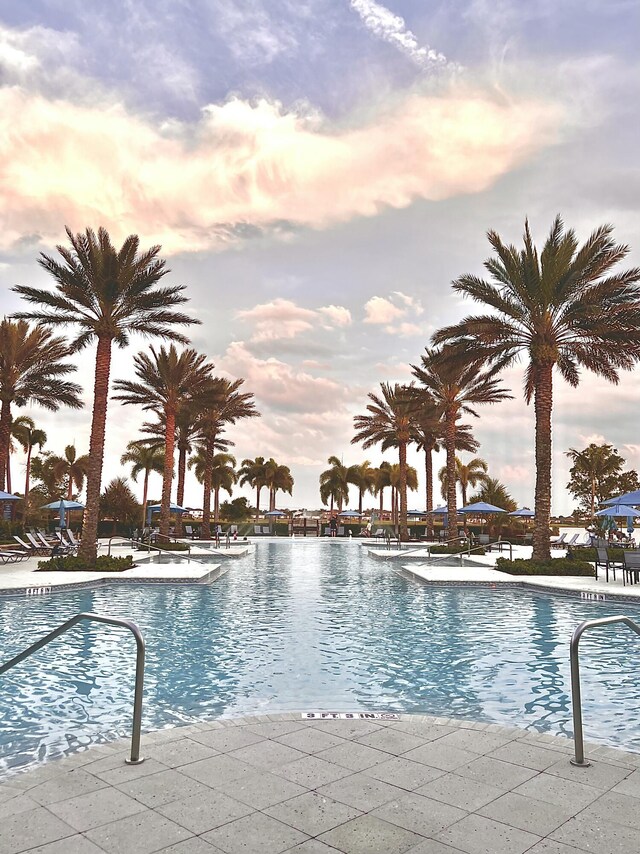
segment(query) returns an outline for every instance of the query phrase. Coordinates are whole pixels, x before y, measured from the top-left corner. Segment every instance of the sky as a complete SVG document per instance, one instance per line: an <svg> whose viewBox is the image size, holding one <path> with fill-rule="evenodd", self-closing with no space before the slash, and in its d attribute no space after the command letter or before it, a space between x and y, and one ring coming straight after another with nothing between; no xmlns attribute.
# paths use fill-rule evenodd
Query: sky
<svg viewBox="0 0 640 854"><path fill-rule="evenodd" d="M0 315L22 308L13 285L53 286L36 259L65 241L65 228L107 227L115 241L137 232L144 247L160 243L171 272L164 281L187 286L188 311L203 322L190 333L195 347L210 357L220 375L243 378L262 415L228 430L236 458L271 456L292 469L294 493L279 500L279 507L319 508L318 479L332 454L348 464L383 460L378 450L352 445L353 421L382 382L406 382L435 330L474 311L449 286L462 273L481 274L490 251L485 232L494 228L506 241L519 244L527 216L536 241L543 242L557 212L583 241L600 223L613 223L615 239L631 248L624 266L640 265L640 169L638 158L640 83L640 0L388 0L111 0L110 4L85 0L0 0ZM633 468L640 469L640 438L637 433L640 372L623 373L618 387L585 372L577 390L556 379L554 399L553 513L570 513L567 449L604 441L612 443ZM523 403L521 366L503 374L514 400L481 408L472 426L491 475L503 481L518 505L534 506L534 412ZM94 349L76 357L86 407L80 411L26 410L48 434L47 449L59 454L72 441L81 454L88 450ZM146 417L141 410L110 402L103 481L125 474L118 460ZM133 356L149 344L140 338L114 354L112 378L131 376ZM408 461L418 469L419 493L410 493L409 507L424 507L424 459L412 449ZM184 504L202 507L201 488L189 473ZM24 459L15 455L13 488L20 488ZM233 497L254 495L237 487Z"/></svg>

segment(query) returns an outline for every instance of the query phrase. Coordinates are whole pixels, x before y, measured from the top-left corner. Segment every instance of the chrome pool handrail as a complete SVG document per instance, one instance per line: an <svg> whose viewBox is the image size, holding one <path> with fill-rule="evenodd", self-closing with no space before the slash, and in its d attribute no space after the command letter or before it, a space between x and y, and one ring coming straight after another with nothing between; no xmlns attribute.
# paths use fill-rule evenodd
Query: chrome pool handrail
<svg viewBox="0 0 640 854"><path fill-rule="evenodd" d="M88 612L84 612L76 615L11 659L0 666L0 676L71 628L77 623L84 620L98 622L128 629L135 637L137 650L132 730L130 757L124 761L128 764L135 765L141 764L144 760L140 755L140 745L145 653L145 643L142 635L137 625L133 621L100 615Z"/></svg>
<svg viewBox="0 0 640 854"><path fill-rule="evenodd" d="M635 632L640 635L640 625L627 616L613 616L597 619L584 621L574 631L570 644L570 658L572 705L574 733L574 758L570 759L571 764L580 767L588 767L591 763L584 756L583 730L581 696L578 647L581 636L587 629L617 623L623 623Z"/></svg>
<svg viewBox="0 0 640 854"><path fill-rule="evenodd" d="M170 554L184 559L191 560L191 545L187 542L183 543L187 546L187 555L180 551L172 551L156 546L151 545L150 543L125 537L121 535L115 535L109 538L107 555L111 556L111 545L113 540L120 540L126 543L130 543L136 546L149 551L153 550L165 555Z"/></svg>

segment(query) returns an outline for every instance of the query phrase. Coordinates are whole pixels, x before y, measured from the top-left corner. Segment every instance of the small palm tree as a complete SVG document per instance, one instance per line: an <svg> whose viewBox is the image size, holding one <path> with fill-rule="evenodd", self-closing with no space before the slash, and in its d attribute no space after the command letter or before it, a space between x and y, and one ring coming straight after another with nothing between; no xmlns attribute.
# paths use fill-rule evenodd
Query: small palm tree
<svg viewBox="0 0 640 854"><path fill-rule="evenodd" d="M391 447L397 447L399 454L400 476L400 512L399 531L401 539L408 540L407 513L407 483L406 479L407 465L407 446L414 438L414 423L418 406L414 390L410 387L398 385L392 386L386 383L381 383L381 395L369 394L370 404L366 406L368 414L355 416L354 423L356 434L351 441L355 443L361 442L365 449L380 443L383 451Z"/></svg>
<svg viewBox="0 0 640 854"><path fill-rule="evenodd" d="M571 448L566 453L573 463L571 474L581 474L589 481L590 489L589 503L590 507L590 516L594 517L600 483L606 478L619 473L621 459L614 450L612 445L605 444L599 445L592 443L581 451Z"/></svg>
<svg viewBox="0 0 640 854"><path fill-rule="evenodd" d="M392 464L389 469L389 475L390 485L392 489L392 518L396 530L399 524L399 498L401 486L401 470L399 464ZM406 486L407 490L416 491L418 488L418 480L416 468L407 465L406 470Z"/></svg>
<svg viewBox="0 0 640 854"><path fill-rule="evenodd" d="M243 379L231 381L221 377L215 377L205 393L198 399L195 432L205 453L206 464L203 475L203 513L201 531L201 538L210 539L210 498L212 490L212 474L213 458L216 446L233 444L226 440L221 440L220 435L228 424L234 424L240 419L259 416L260 414L255 407L253 393L239 391L244 383Z"/></svg>
<svg viewBox="0 0 640 854"><path fill-rule="evenodd" d="M445 440L447 467L447 489L448 527L447 536L449 540L456 539L457 533L455 452L456 448L457 423L462 413L478 417L472 406L498 402L511 397L490 373L463 359L457 351L451 348L444 348L440 350L431 350L426 348L421 367L413 366L413 373L431 395L445 420Z"/></svg>
<svg viewBox="0 0 640 854"><path fill-rule="evenodd" d="M379 497L379 511L381 519L384 511L384 489L391 486L390 474L391 464L384 460L376 470L375 468L375 477L373 489L373 494Z"/></svg>
<svg viewBox="0 0 640 854"><path fill-rule="evenodd" d="M131 475L134 481L137 481L137 477L140 473L144 473L143 488L142 517L142 527L146 525L146 520L149 476L153 472L163 475L164 471L164 449L156 443L149 444L144 441L137 440L128 443L126 452L121 456L120 461L121 465L131 464Z"/></svg>
<svg viewBox="0 0 640 854"><path fill-rule="evenodd" d="M88 455L77 456L75 445L72 444L65 447L63 456L52 456L49 462L57 479L65 481L65 486L68 500L72 499L74 485L79 493L83 487L90 463Z"/></svg>
<svg viewBox="0 0 640 854"><path fill-rule="evenodd" d="M139 333L147 337L188 343L188 339L176 331L175 326L200 322L174 309L186 301L184 286L158 287L159 282L169 271L158 257L159 245L140 253L138 235L130 235L119 250L114 247L106 229L100 228L97 235L90 229L75 235L67 228L71 249L57 246L63 264L42 253L38 263L55 279L56 291L23 286L14 288L25 300L42 308L16 315L52 326L74 326L78 331L72 347L79 351L95 340L97 344L93 410L89 453L90 463L87 479L87 497L79 555L88 566L94 566L97 555L97 534L112 346L114 342L120 347L128 346L130 333Z"/></svg>
<svg viewBox="0 0 640 854"><path fill-rule="evenodd" d="M266 463L266 474L267 480L266 484L269 489L269 493L270 497L269 502L271 511L276 510L276 499L278 491L283 491L291 495L294 483L289 466L276 463L272 458Z"/></svg>
<svg viewBox="0 0 640 854"><path fill-rule="evenodd" d="M487 479L488 464L482 458L474 458L465 464L456 455L455 460L456 483L460 485L462 503L463 507L467 505L467 495L469 487L475 488L479 484L484 483ZM438 474L442 489L442 496L445 501L448 495L447 482L447 466L441 468Z"/></svg>
<svg viewBox="0 0 640 854"><path fill-rule="evenodd" d="M266 485L266 470L264 457L257 457L254 459L243 459L241 467L238 472L240 486L248 485L256 490L256 515L259 516L260 510L260 497L261 491Z"/></svg>
<svg viewBox="0 0 640 854"><path fill-rule="evenodd" d="M112 531L115 535L118 522L133 525L138 517L140 507L126 479L118 477L112 480L105 489L101 496L100 509L102 518L110 518L113 522Z"/></svg>
<svg viewBox="0 0 640 854"><path fill-rule="evenodd" d="M320 474L320 497L323 504L330 504L330 513L333 514L334 506L334 501L338 507L338 512L342 511L343 505L349 501L349 492L348 469L337 456L331 455L327 461L331 467Z"/></svg>
<svg viewBox="0 0 640 854"><path fill-rule="evenodd" d="M188 348L179 353L172 343L168 349L161 345L158 351L151 347L151 356L139 352L134 358L134 371L140 382L117 380L114 384L115 391L121 392L113 397L127 404L141 405L143 409L163 413L165 426L165 450L160 520L160 533L166 537L169 533L171 488L173 477L176 417L180 407L204 394L211 386L213 365L207 361L206 356L198 353L193 348Z"/></svg>
<svg viewBox="0 0 640 854"><path fill-rule="evenodd" d="M215 454L210 462L205 447L200 447L196 453L189 462L189 468L194 468L196 479L203 485L209 468L208 475L211 481L211 486L214 496L214 524L219 523L219 494L221 489L225 490L231 498L233 487L238 479L238 474L235 469L236 459L231 454L225 453Z"/></svg>
<svg viewBox="0 0 640 854"><path fill-rule="evenodd" d="M541 561L550 557L549 528L551 507L552 413L554 368L572 386L578 386L581 368L585 368L614 383L618 382L620 369L631 370L640 358L640 268L613 273L613 268L627 256L628 246L614 244L611 225L598 227L580 248L574 230L566 231L561 218L557 215L541 253L534 245L527 221L525 225L523 250L505 245L495 231L488 231L488 238L495 255L484 263L492 281L486 281L474 275L463 275L453 283L454 290L489 308L489 313L467 317L458 324L439 330L433 339L436 344L452 344L477 360L493 364L496 370L512 365L523 355L527 358L524 392L526 403L534 399L536 474L533 558Z"/></svg>
<svg viewBox="0 0 640 854"><path fill-rule="evenodd" d="M28 503L30 488L30 484L31 462L33 449L37 446L40 451L46 443L47 439L47 435L44 430L36 428L32 419L27 416L22 416L13 420L12 433L16 440L20 445L27 456L25 468L25 478L24 497L25 519L28 513Z"/></svg>
<svg viewBox="0 0 640 854"><path fill-rule="evenodd" d="M511 512L515 510L517 506L515 502L510 495L505 485L497 479L489 477L485 477L476 493L470 498L470 503L483 502L501 507L507 512Z"/></svg>
<svg viewBox="0 0 640 854"><path fill-rule="evenodd" d="M360 514L362 514L363 506L363 499L365 492L373 490L375 483L375 470L371 465L369 461L365 459L364 463L351 465L348 469L347 476L348 482L353 484L357 487L359 496L359 502L358 509Z"/></svg>
<svg viewBox="0 0 640 854"><path fill-rule="evenodd" d="M76 370L75 366L65 361L72 352L63 338L53 336L50 331L40 326L31 326L23 320L16 321L4 318L0 323L0 490L5 491L7 463L11 438L12 406L24 407L30 404L37 404L50 411L56 412L62 406L78 409L83 406L79 397L81 387L63 378Z"/></svg>

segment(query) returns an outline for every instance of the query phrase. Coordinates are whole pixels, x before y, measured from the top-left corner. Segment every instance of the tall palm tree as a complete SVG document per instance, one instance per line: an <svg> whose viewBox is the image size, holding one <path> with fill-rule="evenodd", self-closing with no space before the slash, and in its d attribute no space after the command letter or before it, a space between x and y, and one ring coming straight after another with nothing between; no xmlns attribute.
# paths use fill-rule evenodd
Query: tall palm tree
<svg viewBox="0 0 640 854"><path fill-rule="evenodd" d="M137 477L140 473L144 473L142 511L142 527L146 525L146 520L149 476L153 472L163 475L164 471L164 449L157 444L153 443L149 444L145 441L135 440L127 443L127 449L120 459L121 465L131 464L131 475L134 481L137 481Z"/></svg>
<svg viewBox="0 0 640 854"><path fill-rule="evenodd" d="M238 473L240 486L248 485L256 490L256 511L258 516L260 511L260 497L261 491L266 485L266 474L265 461L264 457L259 456L254 459L244 459Z"/></svg>
<svg viewBox="0 0 640 854"><path fill-rule="evenodd" d="M473 405L495 403L511 397L509 393L499 385L498 380L487 371L480 369L476 363L468 364L454 349L445 347L440 350L425 349L421 367L412 366L414 375L432 396L438 409L443 413L445 424L445 439L447 474L447 517L448 525L447 536L449 540L456 539L457 533L455 451L456 450L457 423L462 413L477 417Z"/></svg>
<svg viewBox="0 0 640 854"><path fill-rule="evenodd" d="M213 366L204 355L189 347L179 353L172 343L168 348L161 346L157 351L151 346L151 357L142 351L134 357L134 372L140 381L116 380L113 388L120 393L113 396L124 403L141 405L143 409L163 414L165 427L165 449L160 520L160 533L166 537L169 533L170 515L170 503L174 463L176 417L180 407L190 401L196 400L210 388L213 380L212 373Z"/></svg>
<svg viewBox="0 0 640 854"><path fill-rule="evenodd" d="M487 476L488 466L485 460L478 458L471 459L468 463L464 464L460 458L456 455L455 460L455 470L456 482L460 487L461 492L462 506L467 506L467 496L469 487L475 488L478 484L482 484L488 480ZM438 474L442 489L442 496L446 501L448 493L447 466L441 468Z"/></svg>
<svg viewBox="0 0 640 854"><path fill-rule="evenodd" d="M72 444L65 447L63 456L59 456L55 455L50 458L49 463L52 467L56 478L59 480L64 480L68 500L72 499L74 485L79 492L82 490L90 464L89 456L85 455L77 456L75 445Z"/></svg>
<svg viewBox="0 0 640 854"><path fill-rule="evenodd" d="M234 486L238 479L238 474L235 469L236 461L235 457L227 453L214 454L210 462L205 448L201 446L189 462L189 468L194 468L195 474L198 481L203 485L207 469L209 469L212 490L214 494L214 524L219 523L219 493L222 488L231 496Z"/></svg>
<svg viewBox="0 0 640 854"><path fill-rule="evenodd" d="M195 430L200 443L204 449L206 463L203 475L203 512L201 534L202 539L210 539L210 498L212 490L212 468L215 448L221 444L220 435L228 424L234 424L240 419L259 416L260 414L255 407L253 393L240 391L245 380L239 379L233 381L220 377L215 377L206 392L198 402ZM228 440L222 440L228 447Z"/></svg>
<svg viewBox="0 0 640 854"><path fill-rule="evenodd" d="M375 469L371 466L370 461L366 460L362 463L353 465L348 468L347 477L348 482L354 484L358 490L359 500L358 509L360 514L362 514L363 506L363 499L365 492L373 490L375 483Z"/></svg>
<svg viewBox="0 0 640 854"><path fill-rule="evenodd" d="M391 486L390 474L391 464L384 460L377 469L374 470L375 474L375 479L373 489L373 494L379 497L379 507L380 519L384 511L384 489Z"/></svg>
<svg viewBox="0 0 640 854"><path fill-rule="evenodd" d="M270 497L269 501L270 511L276 510L276 497L278 491L283 491L291 495L294 483L289 466L276 463L272 457L266 464L266 485L269 489L269 493Z"/></svg>
<svg viewBox="0 0 640 854"><path fill-rule="evenodd" d="M7 463L11 438L12 406L23 407L33 403L54 412L64 405L78 410L82 405L79 395L82 387L65 379L66 375L75 371L77 367L64 360L72 353L63 338L54 336L50 331L40 326L31 326L23 320L13 320L5 318L0 322L0 490L5 491Z"/></svg>
<svg viewBox="0 0 640 854"><path fill-rule="evenodd" d="M490 313L468 317L456 325L444 328L434 335L434 343L453 343L480 360L489 360L498 370L513 364L524 354L528 360L523 393L527 404L534 400L536 477L533 558L539 560L548 559L550 551L548 534L551 508L551 428L554 368L572 386L578 386L581 368L585 368L614 383L618 382L620 369L631 370L640 358L640 269L632 268L622 272L613 272L613 268L627 256L629 247L613 243L611 225L599 226L580 248L574 230L566 230L561 218L557 215L541 253L534 245L527 221L525 225L523 249L505 245L495 231L488 231L488 239L495 254L484 263L491 281L465 274L453 283L454 290L490 308Z"/></svg>
<svg viewBox="0 0 640 854"><path fill-rule="evenodd" d="M392 489L392 518L394 526L397 528L399 523L399 499L401 484L401 472L399 464L391 464L389 471L389 475L390 485ZM418 481L417 472L414 467L407 465L406 470L406 484L407 490L414 491L418 489Z"/></svg>
<svg viewBox="0 0 640 854"><path fill-rule="evenodd" d="M32 419L27 416L22 416L13 420L12 433L20 445L27 456L25 470L24 502L26 516L28 512L28 501L30 489L30 485L31 463L33 448L37 446L40 451L46 443L47 439L47 435L44 430L36 428Z"/></svg>
<svg viewBox="0 0 640 854"><path fill-rule="evenodd" d="M343 505L349 501L348 469L337 456L331 455L327 461L331 467L320 474L320 497L323 504L330 503L330 513L333 514L334 502L338 505L338 512L342 511Z"/></svg>
<svg viewBox="0 0 640 854"><path fill-rule="evenodd" d="M79 351L95 340L97 344L93 408L89 454L90 464L87 479L87 497L79 555L88 566L94 565L97 555L97 535L112 345L128 346L130 333L139 333L147 337L188 343L188 338L176 331L175 326L201 322L174 309L186 301L184 286L157 286L161 279L169 272L164 261L158 258L159 245L140 253L138 235L129 235L118 251L113 245L106 229L100 228L97 234L91 229L74 235L67 227L66 232L72 248L57 246L63 264L42 252L38 263L55 279L55 291L23 286L13 288L26 300L42 308L27 312L20 312L17 316L54 326L76 326L77 334L72 346Z"/></svg>
<svg viewBox="0 0 640 854"><path fill-rule="evenodd" d="M401 540L408 540L407 513L407 446L415 437L413 426L418 406L414 390L410 387L397 384L393 386L381 382L381 395L368 394L371 403L366 406L368 414L355 416L354 425L357 432L351 443L361 442L365 449L379 443L383 451L391 447L397 447L399 454L400 476L400 509L399 532Z"/></svg>

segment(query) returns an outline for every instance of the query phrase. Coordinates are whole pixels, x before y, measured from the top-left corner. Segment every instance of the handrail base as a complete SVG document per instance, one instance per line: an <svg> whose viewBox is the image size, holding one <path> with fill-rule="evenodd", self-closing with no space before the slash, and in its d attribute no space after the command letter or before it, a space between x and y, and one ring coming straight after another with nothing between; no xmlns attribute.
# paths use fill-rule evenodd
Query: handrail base
<svg viewBox="0 0 640 854"><path fill-rule="evenodd" d="M130 758L126 758L125 760L125 764L134 766L142 764L145 760L145 759L146 758L142 757L134 760Z"/></svg>
<svg viewBox="0 0 640 854"><path fill-rule="evenodd" d="M583 761L578 761L574 758L570 758L570 764L576 767L581 767L583 768L590 767L592 763L586 759L581 760Z"/></svg>

